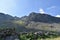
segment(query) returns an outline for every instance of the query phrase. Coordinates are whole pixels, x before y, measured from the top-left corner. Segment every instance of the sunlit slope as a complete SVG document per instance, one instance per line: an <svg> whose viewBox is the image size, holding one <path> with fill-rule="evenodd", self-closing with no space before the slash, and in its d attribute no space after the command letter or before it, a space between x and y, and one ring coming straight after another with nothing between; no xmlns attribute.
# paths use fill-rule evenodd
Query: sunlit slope
<svg viewBox="0 0 60 40"><path fill-rule="evenodd" d="M35 13L35 12L30 13L28 16L24 16L20 18L19 17L14 17L6 14L8 14L0 13L0 28L6 28L9 27L11 28L14 27L17 28L18 30L29 31L29 30L32 31L35 30L36 31L37 30L57 31L57 32L60 32L60 18L57 18L47 14L40 14L40 13ZM28 30L27 29L28 29ZM32 29L32 30L31 30Z"/></svg>

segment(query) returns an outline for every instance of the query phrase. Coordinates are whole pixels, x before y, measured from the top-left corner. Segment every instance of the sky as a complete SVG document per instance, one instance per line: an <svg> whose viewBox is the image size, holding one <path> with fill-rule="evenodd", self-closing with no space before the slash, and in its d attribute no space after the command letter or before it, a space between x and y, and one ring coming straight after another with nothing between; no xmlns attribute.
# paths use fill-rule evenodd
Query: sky
<svg viewBox="0 0 60 40"><path fill-rule="evenodd" d="M23 17L21 16L29 15L31 12L42 13L48 14L56 17L60 17L60 0L0 0L0 12L14 16Z"/></svg>

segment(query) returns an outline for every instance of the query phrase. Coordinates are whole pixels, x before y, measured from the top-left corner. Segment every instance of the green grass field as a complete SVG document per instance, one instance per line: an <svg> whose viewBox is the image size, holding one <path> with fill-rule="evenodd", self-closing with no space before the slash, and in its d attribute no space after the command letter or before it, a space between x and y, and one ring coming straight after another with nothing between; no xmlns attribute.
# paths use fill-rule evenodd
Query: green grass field
<svg viewBox="0 0 60 40"><path fill-rule="evenodd" d="M58 38L51 38L41 39L37 39L40 40L60 40L60 37L56 37Z"/></svg>

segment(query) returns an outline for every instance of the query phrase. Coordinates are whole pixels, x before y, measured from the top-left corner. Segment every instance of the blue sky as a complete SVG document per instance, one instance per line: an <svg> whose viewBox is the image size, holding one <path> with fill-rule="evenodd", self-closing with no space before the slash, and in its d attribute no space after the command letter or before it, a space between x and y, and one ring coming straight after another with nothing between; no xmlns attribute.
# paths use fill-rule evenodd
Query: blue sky
<svg viewBox="0 0 60 40"><path fill-rule="evenodd" d="M33 12L37 12L38 13L42 11L43 12L47 14L49 14L53 16L60 16L60 0L0 0L0 12L2 12L6 14L9 14L13 16L17 16L20 17L25 15L29 15L29 13Z"/></svg>

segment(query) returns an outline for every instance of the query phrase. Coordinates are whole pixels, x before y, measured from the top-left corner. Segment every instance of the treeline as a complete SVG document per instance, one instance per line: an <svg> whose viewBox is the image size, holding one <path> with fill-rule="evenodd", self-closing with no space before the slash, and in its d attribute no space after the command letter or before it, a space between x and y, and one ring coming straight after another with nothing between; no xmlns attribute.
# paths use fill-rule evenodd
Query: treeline
<svg viewBox="0 0 60 40"><path fill-rule="evenodd" d="M9 39L13 40L13 39L16 40L14 39L25 40L37 40L40 39L38 40L42 39L51 38L55 38L60 36L60 34L56 32L51 32L53 31L49 32L50 31L44 32L45 31L37 32L17 32L15 28L1 28L0 31L0 40L4 40L9 38L8 37L12 36L12 39L10 37Z"/></svg>
<svg viewBox="0 0 60 40"><path fill-rule="evenodd" d="M8 36L15 35L16 31L15 33L15 28L0 28L0 40L6 40L4 39Z"/></svg>

